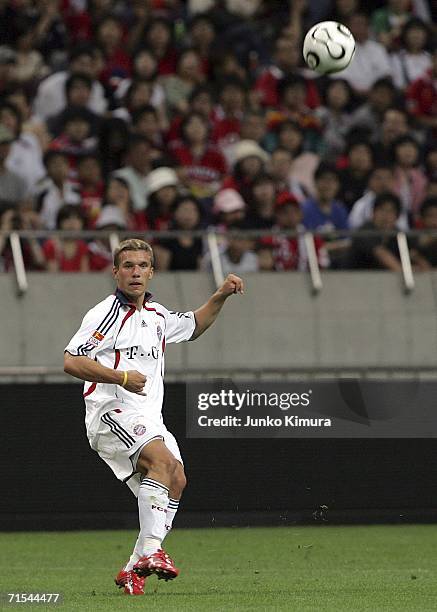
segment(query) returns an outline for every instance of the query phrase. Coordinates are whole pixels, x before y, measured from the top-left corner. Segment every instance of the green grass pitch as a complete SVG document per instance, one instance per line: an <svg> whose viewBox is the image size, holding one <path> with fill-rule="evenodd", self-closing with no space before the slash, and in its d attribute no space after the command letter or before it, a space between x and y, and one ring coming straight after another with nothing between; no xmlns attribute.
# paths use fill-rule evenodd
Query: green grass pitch
<svg viewBox="0 0 437 612"><path fill-rule="evenodd" d="M156 577L149 578L146 584L146 596L127 597L113 585L113 578L128 555L136 537L132 531L101 531L58 533L0 533L1 566L0 592L61 592L65 596L62 606L35 604L8 606L2 600L1 609L70 610L90 611L141 610L165 612L212 611L235 612L259 610L358 612L403 611L437 611L436 550L437 525L369 526L322 526L299 527L174 530L166 542L166 548L181 570L180 576L172 582L158 581Z"/></svg>

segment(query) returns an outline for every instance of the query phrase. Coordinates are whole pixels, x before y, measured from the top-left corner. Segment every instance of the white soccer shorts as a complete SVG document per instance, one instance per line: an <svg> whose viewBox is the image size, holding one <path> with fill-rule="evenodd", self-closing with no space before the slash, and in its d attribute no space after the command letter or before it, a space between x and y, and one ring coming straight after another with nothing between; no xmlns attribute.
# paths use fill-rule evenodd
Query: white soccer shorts
<svg viewBox="0 0 437 612"><path fill-rule="evenodd" d="M136 471L136 463L142 447L155 439L162 439L169 450L178 461L183 465L182 459L176 439L166 428L163 424L148 422L143 413L138 411L135 407L124 404L119 404L103 414L100 418L98 425L87 432L90 445L109 466L119 480L127 484L135 496L138 496L140 482L142 475Z"/></svg>

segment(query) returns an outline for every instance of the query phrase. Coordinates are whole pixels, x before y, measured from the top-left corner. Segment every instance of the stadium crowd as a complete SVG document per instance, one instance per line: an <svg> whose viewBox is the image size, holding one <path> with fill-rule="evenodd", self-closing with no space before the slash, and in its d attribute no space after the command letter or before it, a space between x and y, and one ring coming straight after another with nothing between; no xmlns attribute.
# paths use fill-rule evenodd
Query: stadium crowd
<svg viewBox="0 0 437 612"><path fill-rule="evenodd" d="M64 238L58 233L47 239L22 238L22 247L27 270L96 271L111 267L111 254L106 232L100 239L97 231L195 230L215 226L223 236L220 254L224 271L305 270L309 261L302 234L290 239L280 231L307 229L316 232L315 245L320 267L401 269L395 236L355 235L351 240L340 234L347 229L410 230L437 229L437 52L434 3L423 0L368 1L361 6L359 0L292 0L288 3L251 0L0 0L0 270L8 272L14 265L7 234L16 229L97 230L94 240ZM356 55L350 66L341 74L323 78L305 68L301 52L303 35L312 24L330 18L348 25L356 39ZM208 269L211 258L200 237L153 238L157 267L162 270ZM437 266L437 236L424 231L408 239L413 268L423 270ZM245 229L272 231L257 239L234 234Z"/></svg>

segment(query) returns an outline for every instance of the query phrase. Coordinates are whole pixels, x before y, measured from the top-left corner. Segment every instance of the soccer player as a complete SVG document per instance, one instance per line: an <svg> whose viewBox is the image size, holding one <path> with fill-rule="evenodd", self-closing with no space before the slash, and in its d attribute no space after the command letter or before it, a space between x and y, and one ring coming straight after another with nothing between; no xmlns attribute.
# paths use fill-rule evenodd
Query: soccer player
<svg viewBox="0 0 437 612"><path fill-rule="evenodd" d="M116 577L115 582L127 594L143 594L145 577L154 574L166 580L175 578L179 572L171 559L162 549L162 541L171 528L186 481L180 452L175 438L165 427L161 414L163 397L164 351L167 343L196 339L215 321L225 301L230 295L244 292L243 280L230 273L222 285L205 304L193 312L172 312L152 300L147 288L154 272L153 250L148 243L135 239L122 241L114 254L113 275L117 282L117 290L86 313L79 329L64 350L64 371L85 381L84 390L87 435L91 446L110 467L118 478L127 484L138 499L140 533L129 561Z"/></svg>

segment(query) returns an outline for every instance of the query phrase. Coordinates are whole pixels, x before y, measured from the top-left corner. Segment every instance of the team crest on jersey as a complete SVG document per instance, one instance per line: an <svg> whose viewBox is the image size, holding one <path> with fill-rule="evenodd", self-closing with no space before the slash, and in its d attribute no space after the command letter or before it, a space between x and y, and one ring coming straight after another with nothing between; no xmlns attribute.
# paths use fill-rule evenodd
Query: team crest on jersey
<svg viewBox="0 0 437 612"><path fill-rule="evenodd" d="M146 433L146 429L145 425L141 424L136 424L133 429L134 434L138 436L140 436Z"/></svg>
<svg viewBox="0 0 437 612"><path fill-rule="evenodd" d="M160 343L162 336L162 329L158 323L157 328L157 336Z"/></svg>

